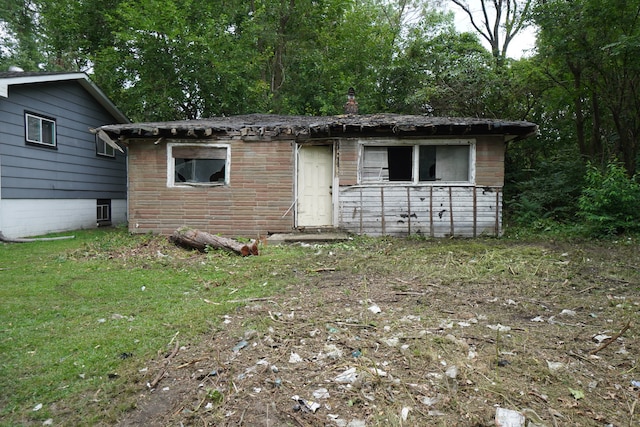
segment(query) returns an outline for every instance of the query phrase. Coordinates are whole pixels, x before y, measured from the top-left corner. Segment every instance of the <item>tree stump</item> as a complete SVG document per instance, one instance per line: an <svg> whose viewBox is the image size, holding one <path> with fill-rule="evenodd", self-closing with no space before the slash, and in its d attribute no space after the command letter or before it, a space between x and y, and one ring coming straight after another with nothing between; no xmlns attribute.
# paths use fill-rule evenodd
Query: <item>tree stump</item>
<svg viewBox="0 0 640 427"><path fill-rule="evenodd" d="M195 249L203 252L209 247L226 250L242 256L259 255L257 242L253 241L249 244L245 244L233 239L222 237L198 230L188 229L177 229L169 239L174 243L183 247Z"/></svg>

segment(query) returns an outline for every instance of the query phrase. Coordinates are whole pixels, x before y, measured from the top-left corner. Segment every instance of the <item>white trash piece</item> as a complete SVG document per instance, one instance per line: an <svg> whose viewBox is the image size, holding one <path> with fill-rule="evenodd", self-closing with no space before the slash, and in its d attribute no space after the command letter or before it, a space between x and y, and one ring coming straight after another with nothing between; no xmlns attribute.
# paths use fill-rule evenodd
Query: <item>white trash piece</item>
<svg viewBox="0 0 640 427"><path fill-rule="evenodd" d="M517 411L507 409L499 407L496 409L495 422L497 427L525 427L525 419L524 415Z"/></svg>

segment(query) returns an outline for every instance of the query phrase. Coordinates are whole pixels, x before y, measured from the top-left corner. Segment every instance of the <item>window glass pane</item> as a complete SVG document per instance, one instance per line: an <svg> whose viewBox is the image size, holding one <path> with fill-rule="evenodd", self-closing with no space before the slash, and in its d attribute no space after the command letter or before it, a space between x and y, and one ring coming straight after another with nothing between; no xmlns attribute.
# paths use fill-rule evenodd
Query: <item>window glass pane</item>
<svg viewBox="0 0 640 427"><path fill-rule="evenodd" d="M174 179L176 183L183 182L205 183L216 182L225 182L225 167L226 161L222 159L187 159L175 158L175 175Z"/></svg>
<svg viewBox="0 0 640 427"><path fill-rule="evenodd" d="M27 140L32 141L39 142L41 141L40 128L40 121L38 118L31 116L27 116Z"/></svg>
<svg viewBox="0 0 640 427"><path fill-rule="evenodd" d="M388 162L387 147L378 147L366 146L364 148L363 157L362 180L366 182L387 181L389 180L389 173Z"/></svg>
<svg viewBox="0 0 640 427"><path fill-rule="evenodd" d="M97 154L102 155L113 157L115 157L115 152L114 148L107 144L106 142L99 138L96 138L97 150Z"/></svg>
<svg viewBox="0 0 640 427"><path fill-rule="evenodd" d="M45 120L41 120L42 126L42 142L51 145L55 145L55 123L51 121Z"/></svg>
<svg viewBox="0 0 640 427"><path fill-rule="evenodd" d="M436 146L428 145L420 145L419 148L419 181L436 181Z"/></svg>
<svg viewBox="0 0 640 427"><path fill-rule="evenodd" d="M451 145L449 146L437 146L436 151L436 160L437 164L436 175L436 180L455 182L464 182L469 180L469 145Z"/></svg>

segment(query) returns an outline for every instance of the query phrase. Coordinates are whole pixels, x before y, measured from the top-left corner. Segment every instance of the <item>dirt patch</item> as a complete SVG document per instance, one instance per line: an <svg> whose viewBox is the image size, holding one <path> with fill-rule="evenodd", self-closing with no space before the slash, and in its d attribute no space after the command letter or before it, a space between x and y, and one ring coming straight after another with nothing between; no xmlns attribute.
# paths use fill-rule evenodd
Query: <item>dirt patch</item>
<svg viewBox="0 0 640 427"><path fill-rule="evenodd" d="M446 242L376 239L359 248L347 245L315 245L307 262L282 273L296 277L295 283L273 297L238 300L238 308L220 319L220 326L198 342L167 345L166 353L148 363L141 375L138 407L121 420L120 426L206 425L211 426L397 426L403 425L494 426L498 407L517 412L536 426L630 426L637 422L639 340L636 323L639 314L640 252L634 241L603 244L517 244L493 240ZM155 387L146 386L157 379Z"/></svg>

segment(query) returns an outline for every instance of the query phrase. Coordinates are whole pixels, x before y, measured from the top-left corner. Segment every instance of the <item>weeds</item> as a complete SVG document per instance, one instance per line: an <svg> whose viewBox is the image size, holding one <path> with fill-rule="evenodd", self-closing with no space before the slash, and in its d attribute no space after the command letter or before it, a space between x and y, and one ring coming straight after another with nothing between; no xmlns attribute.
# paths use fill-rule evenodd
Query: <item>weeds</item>
<svg viewBox="0 0 640 427"><path fill-rule="evenodd" d="M638 320L640 277L637 240L590 242L519 241L498 239L450 240L363 238L327 245L264 247L260 256L243 258L216 251L202 253L183 250L156 236L130 236L123 230L79 232L76 240L0 246L1 277L0 348L0 425L39 425L51 418L55 424L82 425L129 423L213 425L313 425L336 424L328 415L366 420L367 425L491 425L496 405L530 411L546 424L600 426L607 423L620 424L636 412L636 400L629 386L637 371L638 332L632 327L592 358L594 333L613 335L623 320ZM321 385L330 393L316 413L294 412L292 394L307 398ZM348 386L335 383L334 378L350 366L360 372L359 380ZM577 401L570 389L585 394ZM302 361L289 362L293 351ZM157 378L156 388L145 386Z"/></svg>

